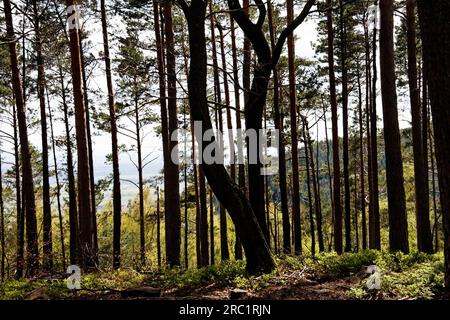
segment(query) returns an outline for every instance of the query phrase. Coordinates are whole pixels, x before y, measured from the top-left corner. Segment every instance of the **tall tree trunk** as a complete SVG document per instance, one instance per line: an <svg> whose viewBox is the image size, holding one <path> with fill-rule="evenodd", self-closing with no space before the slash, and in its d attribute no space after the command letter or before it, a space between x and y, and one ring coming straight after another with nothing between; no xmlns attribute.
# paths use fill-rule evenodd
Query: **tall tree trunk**
<svg viewBox="0 0 450 320"><path fill-rule="evenodd" d="M164 190L168 190L167 179L167 172L169 171L170 163L169 135L168 122L167 102L166 97L166 75L164 59L164 48L165 44L163 39L164 35L163 31L164 29L164 24L160 24L160 6L158 1L153 0L153 12L154 24L155 42L157 49L157 59L159 86L161 117L162 141L164 164ZM168 200L166 194L164 196L164 207L166 210Z"/></svg>
<svg viewBox="0 0 450 320"><path fill-rule="evenodd" d="M189 268L189 250L188 246L189 234L188 207L188 187L187 168L188 166L187 159L185 157L183 165L183 171L184 193L184 266L186 270ZM183 107L183 128L187 128L186 114L187 112L185 104ZM184 148L184 157L188 156L187 155L187 136L185 133L183 142Z"/></svg>
<svg viewBox="0 0 450 320"><path fill-rule="evenodd" d="M361 82L360 61L358 57L357 66L357 72L358 94L358 111L359 133L359 168L360 190L360 207L361 213L362 235L362 247L364 251L367 247L367 241L366 218L366 209L365 176L364 151L364 125L363 106L362 87ZM355 206L355 216L357 217L356 204ZM358 234L358 229L356 229L356 234ZM355 184L355 191L357 188ZM355 197L355 203L357 202Z"/></svg>
<svg viewBox="0 0 450 320"><path fill-rule="evenodd" d="M120 181L119 158L116 117L115 106L115 95L113 85L111 69L111 62L109 48L109 40L105 2L105 0L101 0L100 6L101 8L101 16L103 39L104 58L107 84L108 95L109 117L110 123L112 155L113 175L113 268L118 269L121 264L121 250L120 246L121 242L121 192ZM145 246L141 246L140 254L141 256L141 264L145 265ZM143 229L143 221L140 220L141 234L145 232Z"/></svg>
<svg viewBox="0 0 450 320"><path fill-rule="evenodd" d="M157 190L157 258L158 268L161 268L162 263L161 250L161 229L160 202L160 190L158 185Z"/></svg>
<svg viewBox="0 0 450 320"><path fill-rule="evenodd" d="M79 33L79 38L80 56L81 64L82 80L83 94L84 104L86 112L86 122L87 142L88 146L89 168L89 175L91 202L92 217L93 239L93 249L94 261L97 266L98 264L98 247L97 224L97 219L96 214L97 206L96 201L95 178L94 173L92 140L90 120L90 113L88 93L88 83L84 53L84 49L82 39L82 31L80 28Z"/></svg>
<svg viewBox="0 0 450 320"><path fill-rule="evenodd" d="M316 251L314 220L314 214L313 203L311 188L310 160L310 152L308 135L308 125L307 120L304 116L302 119L303 130L303 137L305 157L306 180L308 196L309 217L310 223L311 245L311 255L314 256Z"/></svg>
<svg viewBox="0 0 450 320"><path fill-rule="evenodd" d="M311 174L311 178L313 186L314 204L314 208L316 216L317 232L319 248L319 252L324 252L324 245L322 225L322 215L320 201L320 196L318 174L316 174L316 169L314 157L314 150L311 139L308 129L308 122L306 122L306 126L307 130L306 134L307 136L307 145L309 152L309 159Z"/></svg>
<svg viewBox="0 0 450 320"><path fill-rule="evenodd" d="M208 233L208 215L206 193L206 189L205 176L201 167L199 169L200 178L199 176L200 198L200 225L199 232L200 230L201 264L203 266L207 266L209 263L209 256Z"/></svg>
<svg viewBox="0 0 450 320"><path fill-rule="evenodd" d="M138 183L139 195L138 193L139 201L139 215L140 233L139 231L140 239L140 253L141 263L145 264L145 215L144 192L143 164L142 147L141 126L141 122L139 111L139 106L138 99L139 98L135 97L134 102L134 109L136 138L137 156Z"/></svg>
<svg viewBox="0 0 450 320"><path fill-rule="evenodd" d="M427 191L428 180L425 171L425 160L422 136L422 123L427 121L427 119L421 119L420 91L418 85L417 59L415 10L416 4L416 0L407 0L406 5L407 27L408 74L408 79L410 95L413 141L414 163L415 198L417 243L419 251L427 253L433 253L433 248L430 221L429 212L429 197Z"/></svg>
<svg viewBox="0 0 450 320"><path fill-rule="evenodd" d="M66 95L66 89L64 83L64 78L61 65L59 68L59 77L61 89L61 93L64 117L66 139L67 159L66 157L67 167L68 193L69 197L69 224L70 236L69 240L70 252L70 263L74 265L79 263L80 254L79 239L79 225L77 209L75 180L74 173L72 149L72 145L69 125L68 110Z"/></svg>
<svg viewBox="0 0 450 320"><path fill-rule="evenodd" d="M274 113L275 129L279 131L278 159L279 179L279 183L281 203L283 234L283 253L287 254L291 254L291 240L290 229L291 229L288 204L286 171L286 163L285 148L283 136L283 131L284 127L280 99L280 84L278 67L275 67L273 71L273 105ZM276 34L275 26L273 22L273 11L271 2L269 0L268 5L268 16L269 26L271 45L271 49L274 50L275 46L275 32Z"/></svg>
<svg viewBox="0 0 450 320"><path fill-rule="evenodd" d="M42 45L40 21L41 13L38 8L38 1L32 0L32 7L33 13L35 40L34 38L35 45L36 59L38 76L37 85L37 91L40 108L41 131L42 153L42 181L43 217L43 269L49 273L53 272L52 225L51 207L50 196L49 169L49 163L47 129L47 121L45 95L45 85L46 85L44 61L42 51Z"/></svg>
<svg viewBox="0 0 450 320"><path fill-rule="evenodd" d="M332 0L327 0L327 19L328 41L328 63L329 71L330 93L330 98L332 117L332 129L333 151L333 201L334 209L333 207L334 225L334 249L338 254L342 253L342 213L341 202L340 179L339 145L338 126L337 98L336 95L336 84L334 60L334 34L333 27L332 4Z"/></svg>
<svg viewBox="0 0 450 320"><path fill-rule="evenodd" d="M373 201L372 180L372 163L370 122L371 104L372 106L371 93L371 72L370 49L369 32L368 19L368 15L366 15L364 21L365 54L365 110L366 132L367 154L368 187L369 205L369 218L372 214ZM367 220L365 212L363 212L362 219L362 247L364 251L368 248L367 237Z"/></svg>
<svg viewBox="0 0 450 320"><path fill-rule="evenodd" d="M370 117L371 123L371 140L370 145L371 145L372 191L372 210L370 215L369 213L369 248L372 249L381 250L380 220L379 203L378 167L378 142L377 119L377 80L378 76L377 59L377 23L378 19L375 11L373 34L372 51L373 58L372 100L371 113ZM377 6L378 2L377 0L375 2L375 6Z"/></svg>
<svg viewBox="0 0 450 320"><path fill-rule="evenodd" d="M433 205L434 219L435 241L435 252L439 252L439 219L437 207L437 203L436 194L437 190L436 185L436 180L435 161L435 157L433 145L433 141L432 137L431 128L428 129L429 133L428 133L430 144L430 153L431 165L432 185Z"/></svg>
<svg viewBox="0 0 450 320"><path fill-rule="evenodd" d="M72 26L69 29L72 78L75 111L76 135L78 162L78 197L79 233L82 268L86 271L94 269L96 264L94 240L93 212L92 209L90 171L90 165L88 147L88 138L86 116L86 111L83 90L83 83L79 35L79 31L78 26ZM75 13L75 7L76 1L72 0L67 0L65 5L72 10L68 10L68 18L71 19L71 15Z"/></svg>
<svg viewBox="0 0 450 320"><path fill-rule="evenodd" d="M419 0L418 2L420 23L422 32L422 38L424 49L424 57L426 73L426 81L429 86L434 133L436 149L436 156L438 171L441 206L443 219L444 231L445 283L447 290L450 288L450 176L448 173L450 169L450 149L449 145L450 137L448 127L450 120L450 111L448 107L448 101L450 101L450 92L448 89L450 86L450 65L448 57L448 52L450 52L450 26L447 19L450 15L450 2L443 0L427 1Z"/></svg>
<svg viewBox="0 0 450 320"><path fill-rule="evenodd" d="M2 160L2 156L0 152L0 244L1 248L0 269L0 276L1 282L3 282L5 278L5 266L6 256L5 247L6 249L5 242L5 222L4 211L3 188L3 181Z"/></svg>
<svg viewBox="0 0 450 320"><path fill-rule="evenodd" d="M331 251L332 249L334 221L334 206L333 185L333 179L331 171L330 149L330 145L328 135L328 129L326 112L327 112L325 105L323 106L324 112L324 122L325 130L326 150L327 165L329 189L331 204L331 236L329 237L328 244L328 250ZM328 238L328 234L327 232L327 236Z"/></svg>
<svg viewBox="0 0 450 320"><path fill-rule="evenodd" d="M300 199L299 176L299 166L297 120L296 89L295 55L295 50L294 35L290 34L288 38L288 57L289 79L289 101L290 109L291 143L292 165L292 215L294 230L294 253L299 256L302 252L302 237L300 213ZM288 0L286 3L287 7L287 25L291 24L293 20L294 10L292 0Z"/></svg>
<svg viewBox="0 0 450 320"><path fill-rule="evenodd" d="M321 193L320 176L320 150L319 125L317 125L316 130L316 168L317 168L315 176L317 187L317 200L319 211L317 218L318 220L318 225L317 227L319 232L318 236L319 242L319 252L325 252L325 240L323 232L323 223L324 223L322 207Z"/></svg>
<svg viewBox="0 0 450 320"><path fill-rule="evenodd" d="M242 146L243 146L241 118L240 87L239 82L237 50L236 42L235 27L234 20L230 17L232 49L234 88L236 111L235 117L236 117L237 140L238 148L237 152L238 166L238 183L240 188L245 192L245 166L243 158L243 153ZM243 258L242 253L242 246L239 238L236 232L235 239L235 259L239 260Z"/></svg>
<svg viewBox="0 0 450 320"><path fill-rule="evenodd" d="M16 270L15 278L18 279L23 277L24 257L24 214L21 199L22 201L20 170L20 160L18 135L16 106L13 102L13 121L14 151L15 184L16 192L16 206L17 228Z"/></svg>
<svg viewBox="0 0 450 320"><path fill-rule="evenodd" d="M59 78L62 102L63 110L65 131L66 159L66 166L67 178L69 202L69 238L70 264L74 265L79 263L79 249L79 224L77 211L76 192L73 163L72 146L69 123L68 109L66 95L66 90L62 68L63 67L59 66L59 72L58 76Z"/></svg>
<svg viewBox="0 0 450 320"><path fill-rule="evenodd" d="M343 167L344 189L344 207L345 215L344 213L345 227L345 252L351 252L351 224L350 183L349 160L349 140L348 117L348 101L349 97L348 82L347 57L347 31L344 22L345 19L343 1L339 0L340 14L339 20L340 38L340 45L342 76L342 104L343 112L342 116L343 130Z"/></svg>
<svg viewBox="0 0 450 320"><path fill-rule="evenodd" d="M421 103L422 127L421 125L422 133L423 152L424 162L424 172L426 184L425 185L425 192L428 198L428 206L429 204L430 185L429 178L429 148L431 154L433 147L430 140L430 149L429 146L428 139L432 137L429 135L430 129L430 123L428 105L428 87L425 74L426 74L425 64L422 58L422 75L421 73L422 81L422 99ZM434 252L439 252L439 247L438 242L439 242L437 217L437 213L434 206L433 210L434 216L434 224L432 229L432 241L434 241L434 248ZM435 204L435 198L433 195L433 207ZM434 178L433 181L433 189L434 187ZM429 209L430 212L430 206ZM434 240L433 239L434 234Z"/></svg>
<svg viewBox="0 0 450 320"><path fill-rule="evenodd" d="M166 259L169 266L180 266L181 223L179 188L179 168L175 161L168 161L167 171L165 171L165 179L167 179L167 188L165 191L166 202L165 213L165 225L171 228L165 228L166 246ZM168 1L163 4L164 14L164 22L167 68L167 92L168 126L169 148L170 152L176 149L178 144L176 137L171 137L178 127L177 110L176 69L175 52L172 13L172 3Z"/></svg>
<svg viewBox="0 0 450 320"><path fill-rule="evenodd" d="M213 193L211 190L209 193L209 219L210 239L210 255L211 261L210 259L210 264L213 265L215 264L215 243L214 222L214 208L213 197Z"/></svg>
<svg viewBox="0 0 450 320"><path fill-rule="evenodd" d="M409 253L408 232L407 217L406 213L403 168L401 149L400 133L398 119L394 53L393 22L393 0L380 0L380 56L381 82L383 109L386 167L387 191L388 195L389 233L390 251L401 251L405 253Z"/></svg>
<svg viewBox="0 0 450 320"><path fill-rule="evenodd" d="M62 212L61 199L61 187L58 168L56 152L56 144L54 135L53 122L52 112L50 104L50 98L49 100L48 89L47 91L47 99L50 128L52 147L54 165L56 185L56 195L57 201L58 215L60 231L59 236L60 236L62 259L63 271L67 270L66 269L66 253L64 241L64 229Z"/></svg>
<svg viewBox="0 0 450 320"><path fill-rule="evenodd" d="M29 275L32 276L38 272L39 264L38 238L33 176L31 161L31 155L28 142L28 132L26 114L22 84L19 71L13 20L12 15L11 4L9 0L4 0L3 2L9 48L12 78L12 83L16 102L21 151L22 171L22 184L24 207L26 222L27 250L27 270Z"/></svg>
<svg viewBox="0 0 450 320"><path fill-rule="evenodd" d="M216 130L218 133L218 150L216 150L216 154L222 161L223 157L222 151L224 147L223 134L223 122L222 99L220 82L218 61L217 56L217 51L215 31L216 23L214 14L212 14L213 10L212 3L210 0L209 4L211 32L213 69L214 85L215 99L217 104L216 111ZM220 227L220 239L221 257L222 261L229 259L227 228L227 221L226 212L224 206L221 204L219 209L220 219L219 223ZM235 179L231 178L234 182Z"/></svg>

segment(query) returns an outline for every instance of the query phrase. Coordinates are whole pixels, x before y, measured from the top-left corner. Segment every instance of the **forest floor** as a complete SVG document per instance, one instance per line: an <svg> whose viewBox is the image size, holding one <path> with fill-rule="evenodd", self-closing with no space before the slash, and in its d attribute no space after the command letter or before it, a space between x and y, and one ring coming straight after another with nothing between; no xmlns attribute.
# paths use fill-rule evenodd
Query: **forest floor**
<svg viewBox="0 0 450 320"><path fill-rule="evenodd" d="M154 272L138 272L130 269L106 270L97 273L82 275L81 290L68 290L65 275L44 276L31 280L9 280L0 285L0 299L22 299L37 300L41 299L94 300L150 299L179 300L185 299L194 300L256 299L285 300L386 300L447 299L443 294L443 275L444 267L442 254L432 255L413 253L408 255L387 253L372 251L358 253L351 253L338 256L334 254L322 254L315 257L277 257L277 268L272 273L259 276L246 275L244 262L229 262L196 270L173 269ZM373 277L367 271L369 266L376 266L380 273L380 290L369 290L368 282L372 283Z"/></svg>

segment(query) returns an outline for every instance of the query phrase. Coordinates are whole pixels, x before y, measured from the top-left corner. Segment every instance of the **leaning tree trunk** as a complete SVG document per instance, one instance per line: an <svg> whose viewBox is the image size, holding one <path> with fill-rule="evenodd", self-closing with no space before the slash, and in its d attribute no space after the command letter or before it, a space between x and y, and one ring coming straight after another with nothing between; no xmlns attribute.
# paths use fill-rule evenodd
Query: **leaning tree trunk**
<svg viewBox="0 0 450 320"><path fill-rule="evenodd" d="M393 16L393 0L380 0L380 56L381 82L383 109L384 135L385 143L386 169L387 189L388 197L389 233L390 251L401 251L405 253L409 253L408 228L405 201L402 155L401 152L401 141L398 118L396 85L394 53L394 44L393 29L394 25Z"/></svg>
<svg viewBox="0 0 450 320"><path fill-rule="evenodd" d="M24 102L24 93L19 73L14 26L12 16L11 4L9 0L4 0L3 3L9 47L9 51L12 77L12 83L16 102L21 152L22 170L22 184L24 207L23 207L26 224L27 256L27 270L29 275L32 276L38 272L39 264L38 235L37 228L34 188L33 174L31 162L31 156L28 139L28 132L26 114L26 110Z"/></svg>
<svg viewBox="0 0 450 320"><path fill-rule="evenodd" d="M424 59L426 67L426 77L430 95L436 150L436 157L438 170L440 194L442 213L444 225L444 243L445 247L444 251L445 261L445 284L448 291L450 288L450 177L449 173L450 167L450 132L447 127L450 122L450 110L447 105L450 100L450 63L448 56L450 49L450 25L447 20L450 15L450 3L445 0L436 0L432 2L420 0L418 2L420 23L422 32L422 38L424 49Z"/></svg>
<svg viewBox="0 0 450 320"><path fill-rule="evenodd" d="M247 270L252 273L272 271L275 265L268 247L250 204L237 185L230 178L223 165L215 163L211 164L202 163L202 167L212 189L221 202L227 209L235 225L237 233L243 244L247 259ZM207 87L207 59L205 29L206 3L200 0L192 0L189 6L183 1L178 1L182 7L188 22L190 51L190 75L188 81L189 98L191 111L194 121L202 121L202 132L197 132L197 139L202 142L201 135L207 130L212 130L212 124L209 114L206 87ZM209 144L203 143L200 150L202 153Z"/></svg>

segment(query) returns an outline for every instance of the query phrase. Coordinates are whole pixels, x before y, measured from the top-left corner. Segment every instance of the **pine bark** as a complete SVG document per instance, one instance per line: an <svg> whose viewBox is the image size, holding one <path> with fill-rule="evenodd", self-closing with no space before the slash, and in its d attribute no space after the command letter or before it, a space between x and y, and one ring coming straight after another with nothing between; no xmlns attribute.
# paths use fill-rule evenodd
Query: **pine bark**
<svg viewBox="0 0 450 320"><path fill-rule="evenodd" d="M381 80L385 148L386 166L386 173L388 200L389 228L389 235L390 251L401 251L405 253L409 253L408 230L405 199L402 156L401 151L401 141L398 118L396 83L394 53L394 40L393 33L394 29L393 12L393 0L380 0L380 58Z"/></svg>
<svg viewBox="0 0 450 320"><path fill-rule="evenodd" d="M334 238L334 248L337 253L341 254L343 250L342 227L342 213L341 200L340 177L339 145L338 126L337 100L336 93L336 84L334 58L334 36L333 25L332 4L332 0L327 0L327 20L328 42L328 60L330 91L330 100L332 117L333 163L333 207L334 226L333 230Z"/></svg>
<svg viewBox="0 0 450 320"><path fill-rule="evenodd" d="M166 199L165 204L165 225L171 228L165 228L166 246L166 259L169 266L176 266L180 265L181 227L180 199L179 192L179 167L175 161L167 161L167 169L165 172L165 179L167 179L167 189L165 189L165 195ZM179 141L171 135L178 129L177 106L176 71L175 50L172 11L172 4L169 0L163 4L164 16L164 22L167 75L167 98L168 120L168 137L170 138L168 142L170 152L173 158L173 150L176 150Z"/></svg>
<svg viewBox="0 0 450 320"><path fill-rule="evenodd" d="M416 22L415 14L416 0L407 0L406 5L407 27L407 43L408 65L408 78L410 97L412 125L413 142L414 164L415 199L416 219L417 244L419 252L433 253L433 248L429 212L428 180L426 173L424 149L424 142L422 138L422 124L428 120L421 118L420 90L418 84L417 57L416 38Z"/></svg>
<svg viewBox="0 0 450 320"><path fill-rule="evenodd" d="M73 25L69 30L71 61L72 81L75 111L76 138L78 158L77 164L78 166L78 199L79 229L79 234L81 257L81 266L85 271L89 271L95 268L95 255L93 217L91 193L90 168L86 114L87 111L85 105L83 89L83 83L79 35L79 29ZM66 0L67 7L73 7L77 2L73 0ZM72 14L69 10L68 16L70 19Z"/></svg>
<svg viewBox="0 0 450 320"><path fill-rule="evenodd" d="M278 66L273 69L273 105L274 113L275 129L279 131L278 160L280 194L282 218L283 240L283 253L287 254L291 254L291 236L290 231L291 227L288 204L286 169L286 160L284 138L283 134L284 124L280 101L280 83ZM275 46L275 35L276 31L273 19L273 13L272 4L268 1L268 15L271 49L274 50ZM278 230L276 226L274 230Z"/></svg>
<svg viewBox="0 0 450 320"><path fill-rule="evenodd" d="M450 101L450 92L448 89L450 86L450 63L448 57L450 50L450 26L447 19L450 15L450 3L445 0L436 0L432 2L428 1L418 0L419 16L422 33L422 38L424 49L424 58L426 69L426 79L429 86L435 143L436 147L436 159L438 171L440 196L444 230L445 281L446 289L450 289L450 176L448 173L450 169L450 149L449 145L450 137L448 126L450 122L450 111L448 107L448 101Z"/></svg>
<svg viewBox="0 0 450 320"><path fill-rule="evenodd" d="M109 40L106 9L105 0L101 0L100 4L101 12L101 17L103 40L103 48L108 96L109 117L111 136L111 145L113 172L113 268L118 269L121 264L121 250L120 246L121 242L121 200L120 177L118 149L117 126L117 122L115 108L115 95L113 85L111 69L111 61L109 47ZM141 265L145 264L145 247L141 247ZM141 220L141 234L145 232L142 227L143 224Z"/></svg>
<svg viewBox="0 0 450 320"><path fill-rule="evenodd" d="M19 71L13 20L12 15L11 4L9 0L3 0L8 41L12 78L12 83L16 102L21 152L22 172L22 189L24 206L23 206L25 221L27 252L26 262L27 266L27 272L29 276L35 275L39 270L39 261L38 238L34 189L33 172L31 164L31 155L29 145L26 112L22 83Z"/></svg>

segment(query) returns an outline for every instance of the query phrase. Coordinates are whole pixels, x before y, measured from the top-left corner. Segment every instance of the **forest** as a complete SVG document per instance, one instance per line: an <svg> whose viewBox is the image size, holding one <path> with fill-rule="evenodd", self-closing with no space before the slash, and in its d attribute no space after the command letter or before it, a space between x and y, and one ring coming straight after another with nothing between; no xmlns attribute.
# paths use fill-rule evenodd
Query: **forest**
<svg viewBox="0 0 450 320"><path fill-rule="evenodd" d="M164 299L237 300L438 300L450 298L450 4L449 0L43 0L1 0L0 11L0 300L93 300Z"/></svg>

